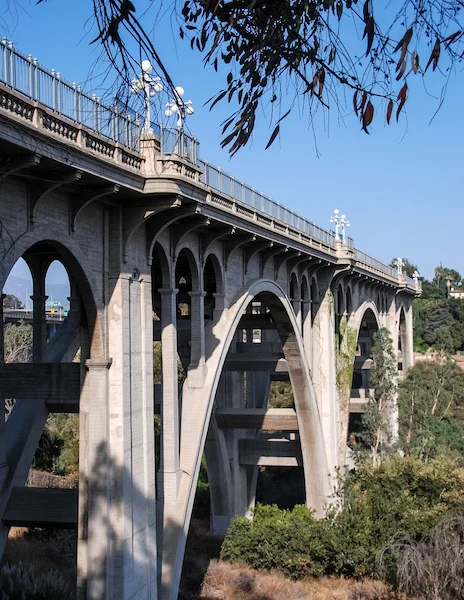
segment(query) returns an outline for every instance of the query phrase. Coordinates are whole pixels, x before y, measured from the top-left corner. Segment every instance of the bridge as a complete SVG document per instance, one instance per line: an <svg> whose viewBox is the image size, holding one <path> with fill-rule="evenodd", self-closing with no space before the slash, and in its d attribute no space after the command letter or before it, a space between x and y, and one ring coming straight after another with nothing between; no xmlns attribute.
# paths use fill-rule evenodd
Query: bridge
<svg viewBox="0 0 464 600"><path fill-rule="evenodd" d="M306 502L320 516L334 485L336 469L346 463L348 431L369 395L370 352L373 333L381 327L389 329L403 371L412 364L412 300L420 291L418 282L363 253L348 239L347 243L200 158L198 141L184 132L153 126L154 134L141 134L136 115L115 106L108 106L17 51L4 38L0 45L0 291L16 261L22 256L30 268L33 284L33 362L26 364L3 364L3 328L0 338L0 397L17 399L8 420L0 419L0 551L4 548L10 526L21 524L78 528L78 591L80 599L176 599L201 458L205 453L211 493L211 528L222 535L234 515L249 515L254 505L259 465L303 466ZM47 416L51 411L80 413L80 474L78 495L68 490L40 490L24 486ZM47 344L45 277L53 260L61 260L70 278L70 311ZM273 380L290 381L294 399L293 408L268 408L269 390ZM161 342L162 382L155 385L153 371L153 342ZM154 414L159 405L162 425L159 462L155 455ZM396 432L396 407L386 415ZM155 404L155 387L161 403Z"/></svg>

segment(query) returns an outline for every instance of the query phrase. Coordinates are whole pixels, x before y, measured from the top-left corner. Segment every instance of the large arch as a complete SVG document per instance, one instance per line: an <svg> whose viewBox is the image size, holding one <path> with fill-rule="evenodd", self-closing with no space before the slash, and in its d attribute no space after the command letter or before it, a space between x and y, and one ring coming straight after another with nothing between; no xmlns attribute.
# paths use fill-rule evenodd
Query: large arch
<svg viewBox="0 0 464 600"><path fill-rule="evenodd" d="M45 272L52 260L60 260L68 274L70 280L78 290L86 323L89 333L90 353L93 358L104 356L106 350L104 345L102 324L98 316L98 302L93 291L100 289L90 268L86 270L84 267L88 262L79 247L68 247L69 237L65 236L62 240L58 231L55 238L38 239L35 235L25 236L16 242L14 248L3 257L0 262L0 290L2 290L11 271L18 259L29 253L38 253L42 251L54 254L54 258L47 263Z"/></svg>
<svg viewBox="0 0 464 600"><path fill-rule="evenodd" d="M165 507L164 520L165 529L163 549L162 589L168 594L173 590L170 597L174 599L180 578L186 539L189 527L199 469L220 376L231 344L240 320L250 302L256 297L260 297L270 309L271 314L278 327L293 389L300 436L305 477L306 501L321 516L324 512L324 503L332 489L331 477L335 465L328 465L320 417L302 339L290 300L275 280L263 279L252 283L241 291L223 314L207 339L207 344L215 346L206 362L207 374L202 389L189 388L186 392L182 406L181 467L183 478L180 483L178 501Z"/></svg>

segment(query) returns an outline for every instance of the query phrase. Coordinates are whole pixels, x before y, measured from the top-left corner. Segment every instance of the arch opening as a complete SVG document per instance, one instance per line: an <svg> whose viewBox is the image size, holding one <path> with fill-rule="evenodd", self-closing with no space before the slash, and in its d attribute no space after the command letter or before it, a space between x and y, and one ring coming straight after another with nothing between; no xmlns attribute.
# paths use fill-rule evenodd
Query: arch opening
<svg viewBox="0 0 464 600"><path fill-rule="evenodd" d="M374 312L371 308L367 308L362 317L358 333L354 362L350 399L350 404L348 430L348 438L354 440L362 429L362 420L370 394L374 391L371 388L370 372L372 365L372 348L374 341L374 333L379 330L379 325L378 320Z"/></svg>

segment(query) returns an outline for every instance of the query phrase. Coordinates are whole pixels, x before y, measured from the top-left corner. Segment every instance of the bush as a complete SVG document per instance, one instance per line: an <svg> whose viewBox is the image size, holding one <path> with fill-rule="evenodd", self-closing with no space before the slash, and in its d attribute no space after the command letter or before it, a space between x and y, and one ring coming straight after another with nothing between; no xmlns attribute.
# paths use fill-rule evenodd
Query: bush
<svg viewBox="0 0 464 600"><path fill-rule="evenodd" d="M242 518L234 519L223 543L221 555L232 562L242 562L253 568L268 570L275 569L294 579L319 576L370 577L376 573L375 557L377 553L394 538L409 535L419 539L444 519L450 518L454 514L464 514L464 469L455 461L447 457L438 458L426 464L415 458L392 457L383 461L377 466L365 463L341 485L339 492L325 518L317 520L305 506L297 506L292 510L280 510L275 506L257 506L253 521Z"/></svg>
<svg viewBox="0 0 464 600"><path fill-rule="evenodd" d="M294 579L320 576L325 572L333 571L332 560L335 553L335 536L327 520L317 520L305 506L297 506L292 510L280 510L275 505L267 506L258 505L252 521L240 517L233 520L221 549L221 556L233 562L244 562L253 569L278 570L288 577Z"/></svg>
<svg viewBox="0 0 464 600"><path fill-rule="evenodd" d="M395 541L385 548L379 556L379 571L384 571L385 576L388 576L388 565L393 557L398 566L395 576L397 586L400 592L404 592L412 595L419 600L428 600L432 598L439 600L454 600L458 598L464 598L464 517L455 517L440 524L428 535L419 540L412 537Z"/></svg>
<svg viewBox="0 0 464 600"><path fill-rule="evenodd" d="M4 564L0 571L0 580L1 600L60 600L70 596L70 591L63 578L59 575L57 571L51 570L46 574L40 575L36 574L32 566L25 566L20 563L19 565Z"/></svg>

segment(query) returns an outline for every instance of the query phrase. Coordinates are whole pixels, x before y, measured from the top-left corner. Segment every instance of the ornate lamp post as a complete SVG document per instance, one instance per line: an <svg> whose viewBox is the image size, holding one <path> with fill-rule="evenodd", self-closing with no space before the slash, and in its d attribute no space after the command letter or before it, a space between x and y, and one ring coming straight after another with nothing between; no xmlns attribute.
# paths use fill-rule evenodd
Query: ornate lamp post
<svg viewBox="0 0 464 600"><path fill-rule="evenodd" d="M333 214L330 219L330 223L335 223L335 237L338 241L340 239L339 234L339 228L342 232L342 240L344 244L346 242L345 233L345 229L350 226L350 222L347 220L346 215L340 215L338 209L335 209Z"/></svg>
<svg viewBox="0 0 464 600"><path fill-rule="evenodd" d="M186 91L180 86L174 87L175 98L170 102L167 103L166 106L165 114L168 118L174 115L177 115L177 127L179 131L183 131L183 122L186 117L194 114L194 110L191 100L184 102L183 97Z"/></svg>
<svg viewBox="0 0 464 600"><path fill-rule="evenodd" d="M144 98L144 124L142 129L142 133L153 133L153 129L151 128L150 105L150 100L158 93L162 92L163 88L160 77L152 77L153 66L149 60L143 60L141 64L141 72L137 78L134 78L131 82L131 93L135 94L143 92Z"/></svg>
<svg viewBox="0 0 464 600"><path fill-rule="evenodd" d="M339 211L338 209L334 209L334 213L330 218L330 223L336 224L335 225L335 238L336 240L340 239L339 236L339 230L341 217L339 215Z"/></svg>
<svg viewBox="0 0 464 600"><path fill-rule="evenodd" d="M402 276L403 274L403 268L405 265L405 263L401 257L397 257L393 263L397 268L397 272L398 276Z"/></svg>

